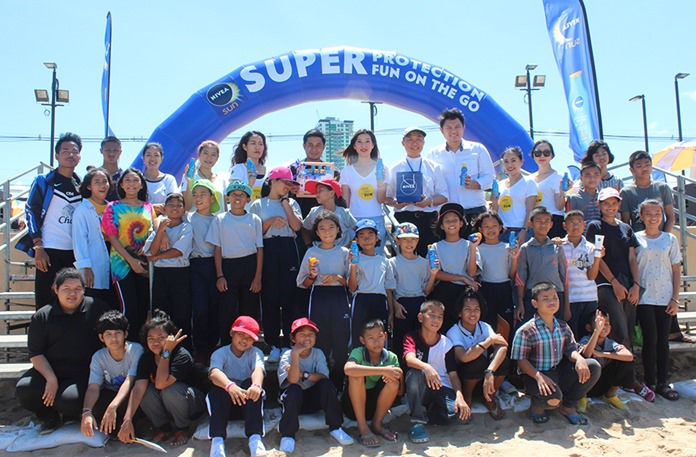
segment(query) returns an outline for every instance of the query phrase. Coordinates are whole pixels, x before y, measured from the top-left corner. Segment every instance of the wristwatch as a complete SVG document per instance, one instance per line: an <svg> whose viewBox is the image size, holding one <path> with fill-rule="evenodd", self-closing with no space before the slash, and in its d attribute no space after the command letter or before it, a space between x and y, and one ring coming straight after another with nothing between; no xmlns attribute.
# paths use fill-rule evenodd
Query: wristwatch
<svg viewBox="0 0 696 457"><path fill-rule="evenodd" d="M484 369L484 375L488 374L492 374L493 376L494 372L494 371L490 369L486 369L485 371Z"/></svg>
<svg viewBox="0 0 696 457"><path fill-rule="evenodd" d="M165 350L163 350L160 355L164 359L169 359L171 354L170 353L169 351Z"/></svg>
<svg viewBox="0 0 696 457"><path fill-rule="evenodd" d="M302 374L302 379L304 380L308 380L310 375L311 374L307 371L304 371Z"/></svg>

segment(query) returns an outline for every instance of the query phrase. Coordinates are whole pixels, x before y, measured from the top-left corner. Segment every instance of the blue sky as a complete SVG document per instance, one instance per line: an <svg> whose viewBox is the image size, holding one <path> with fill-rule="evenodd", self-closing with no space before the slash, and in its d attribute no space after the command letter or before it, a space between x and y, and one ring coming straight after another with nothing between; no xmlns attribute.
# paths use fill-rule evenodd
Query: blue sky
<svg viewBox="0 0 696 457"><path fill-rule="evenodd" d="M0 152L5 160L0 171L1 181L17 174L42 160L48 162L50 119L34 100L33 89L50 87L51 73L42 62L57 62L61 88L70 90L71 104L57 109L56 132L73 131L91 140L102 137L104 131L100 97L106 12L113 14L113 38L111 127L124 141L123 165L129 164L155 128L196 91L241 66L294 50L341 46L396 51L410 57L442 66L486 91L526 129L529 117L522 93L514 88L514 79L530 63L539 64L535 74L547 74L546 87L533 95L535 131L568 132L568 118L562 85L549 42L541 0L519 0L440 2L395 1L303 2L261 1L251 2L95 1L79 0L65 3L49 1L7 2L0 20L3 101L0 110ZM693 74L680 82L683 130L686 138L696 137L696 72L693 56L696 40L693 30L696 1L649 2L640 0L586 0L595 56L606 139L621 162L634 150L643 148L641 104L627 102L633 95L646 94L651 153L674 142L677 134L673 76L679 71ZM300 105L264 116L231 135L223 145L220 169L227 168L235 139L250 128L269 134L269 163L273 165L301 156L301 135L324 116L355 120L356 128L369 127L369 109L358 101L328 101ZM433 129L426 139L426 150L443 141L434 124L419 115L382 104L375 122L379 145L387 164L403 155L400 131L412 123ZM548 138L557 149L556 169L571 162L567 135L538 133L535 139ZM85 141L81 167L101 163L98 141Z"/></svg>

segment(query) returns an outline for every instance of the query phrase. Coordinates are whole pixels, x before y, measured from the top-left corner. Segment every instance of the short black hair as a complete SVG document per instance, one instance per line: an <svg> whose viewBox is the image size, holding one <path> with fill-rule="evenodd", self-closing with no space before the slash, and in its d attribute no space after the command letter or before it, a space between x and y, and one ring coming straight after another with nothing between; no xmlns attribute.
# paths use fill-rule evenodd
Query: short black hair
<svg viewBox="0 0 696 457"><path fill-rule="evenodd" d="M67 279L79 279L84 289L85 285L84 280L80 272L75 268L70 267L61 269L56 275L54 282L54 287L59 288Z"/></svg>
<svg viewBox="0 0 696 457"><path fill-rule="evenodd" d="M638 150L634 152L629 156L629 168L633 168L634 163L639 160L646 159L650 160L651 164L652 162L652 158L650 154L648 152L640 150Z"/></svg>
<svg viewBox="0 0 696 457"><path fill-rule="evenodd" d="M100 148L104 146L107 143L111 142L116 143L120 146L121 146L121 142L117 137L113 136L107 136L101 141Z"/></svg>
<svg viewBox="0 0 696 457"><path fill-rule="evenodd" d="M596 169L600 171L601 174L601 166L595 162L593 161L583 161L581 165L580 175L582 176L586 170L592 169Z"/></svg>
<svg viewBox="0 0 696 457"><path fill-rule="evenodd" d="M580 323L589 330L593 328L594 328L594 322L596 313L590 313L585 316L584 322ZM610 322L611 322L611 315L607 312L605 311L601 311L602 315Z"/></svg>
<svg viewBox="0 0 696 457"><path fill-rule="evenodd" d="M462 125L465 125L465 118L461 110L456 108L447 109L443 110L439 117L439 124L441 128L442 128L447 120L453 120L457 119L461 121Z"/></svg>
<svg viewBox="0 0 696 457"><path fill-rule="evenodd" d="M583 212L580 210L575 209L577 210L572 210L568 212L564 215L564 221L566 221L572 217L576 217L576 216L581 218L584 220L585 217Z"/></svg>
<svg viewBox="0 0 696 457"><path fill-rule="evenodd" d="M529 219L531 221L533 221L536 216L542 215L546 215L550 217L552 216L551 212L544 206L537 206L531 211Z"/></svg>
<svg viewBox="0 0 696 457"><path fill-rule="evenodd" d="M457 307L459 314L463 310L465 302L468 300L475 300L478 302L481 312L482 317L486 315L487 309L487 305L483 295L476 291L470 287L466 287L464 291L459 296L457 300Z"/></svg>
<svg viewBox="0 0 696 457"><path fill-rule="evenodd" d="M307 140L311 137L319 137L324 145L326 144L326 139L324 133L317 129L311 129L304 134L303 139L303 144L306 144Z"/></svg>
<svg viewBox="0 0 696 457"><path fill-rule="evenodd" d="M177 192L172 192L167 195L165 201L165 205L171 200L177 200L184 205L185 205L184 197L181 193Z"/></svg>
<svg viewBox="0 0 696 457"><path fill-rule="evenodd" d="M70 132L66 132L65 134L61 135L55 145L55 153L57 154L60 150L62 144L66 142L72 142L76 144L79 152L81 152L82 146L82 141L80 136L74 133Z"/></svg>
<svg viewBox="0 0 696 457"><path fill-rule="evenodd" d="M163 148L161 144L156 142L148 142L144 147L141 154L141 157L144 157L148 149L151 148L155 149L159 151L161 157L163 158L164 156Z"/></svg>
<svg viewBox="0 0 696 457"><path fill-rule="evenodd" d="M537 300L540 293L550 290L552 290L556 291L556 288L552 283L544 281L537 284L532 288L532 299Z"/></svg>
<svg viewBox="0 0 696 457"><path fill-rule="evenodd" d="M477 232L481 233L482 240L485 240L485 236L481 230L481 227L485 219L490 218L496 220L500 226L502 232L504 229L504 224L501 218L497 212L492 210L489 210L479 214L476 218L473 224L473 232Z"/></svg>
<svg viewBox="0 0 696 457"><path fill-rule="evenodd" d="M600 148L604 148L607 152L609 159L608 163L613 163L615 157L611 152L609 147L607 143L601 140L593 140L588 147L584 156L581 160L582 163L589 161L594 161L594 155Z"/></svg>
<svg viewBox="0 0 696 457"><path fill-rule="evenodd" d="M113 310L109 310L102 314L99 318L96 324L96 330L98 334L102 334L108 330L119 330L127 332L129 328L129 323L127 318L119 311Z"/></svg>
<svg viewBox="0 0 696 457"><path fill-rule="evenodd" d="M150 330L157 328L162 328L168 335L175 335L178 330L176 326L167 313L159 309L155 309L152 314L152 318L147 321L140 330L140 337L143 347L149 350L147 343L147 336Z"/></svg>
<svg viewBox="0 0 696 457"><path fill-rule="evenodd" d="M384 322L380 319L372 319L365 322L362 327L361 336L365 334L365 332L373 329L378 328L383 332L385 331L385 327Z"/></svg>

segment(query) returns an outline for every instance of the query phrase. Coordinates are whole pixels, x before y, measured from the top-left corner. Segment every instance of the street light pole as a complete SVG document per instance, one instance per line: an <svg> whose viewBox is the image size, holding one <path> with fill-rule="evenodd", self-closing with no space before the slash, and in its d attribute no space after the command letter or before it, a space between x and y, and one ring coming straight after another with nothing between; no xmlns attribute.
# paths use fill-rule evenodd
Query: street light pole
<svg viewBox="0 0 696 457"><path fill-rule="evenodd" d="M643 127L644 131L644 137L645 151L649 153L648 144L648 137L647 122L646 109L645 94L635 96L628 100L631 101L636 101L640 100L642 104Z"/></svg>
<svg viewBox="0 0 696 457"><path fill-rule="evenodd" d="M677 73L674 78L675 91L676 105L677 115L678 137L679 142L683 141L682 126L681 120L680 103L679 91L678 80L686 78L690 73Z"/></svg>
<svg viewBox="0 0 696 457"><path fill-rule="evenodd" d="M535 75L533 83L531 77L530 72L538 67L536 64L529 64L525 66L526 75L518 75L515 80L515 87L526 92L528 102L529 128L529 133L531 138L534 139L533 117L532 96L532 91L537 90L545 86L545 75Z"/></svg>
<svg viewBox="0 0 696 457"><path fill-rule="evenodd" d="M374 133L375 130L374 123L375 116L377 115L377 109L376 105L378 104L382 104L382 102L364 101L361 103L366 103L370 105L370 119L371 131Z"/></svg>
<svg viewBox="0 0 696 457"><path fill-rule="evenodd" d="M530 131L530 137L534 140L533 118L532 99L530 70L536 69L537 65L526 65L526 89L528 100L528 108Z"/></svg>
<svg viewBox="0 0 696 457"><path fill-rule="evenodd" d="M55 123L56 101L58 87L57 72L57 65L54 63L46 63L44 64L47 68L52 69L52 78L51 101L50 105L51 107L51 129L50 152L50 165L53 169L54 165L54 152L55 130Z"/></svg>

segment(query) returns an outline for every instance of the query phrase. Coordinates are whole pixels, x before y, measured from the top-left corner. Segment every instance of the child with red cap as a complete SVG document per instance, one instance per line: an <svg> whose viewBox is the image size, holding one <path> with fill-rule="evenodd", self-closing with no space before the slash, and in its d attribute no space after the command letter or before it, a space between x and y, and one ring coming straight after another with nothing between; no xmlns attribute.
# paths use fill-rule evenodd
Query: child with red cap
<svg viewBox="0 0 696 457"><path fill-rule="evenodd" d="M325 356L321 350L314 347L319 330L315 323L308 318L304 317L295 320L291 326L291 337L292 347L282 354L278 370L278 380L281 391L279 401L284 409L279 425L281 435L280 450L287 453L293 453L295 445L295 435L299 427L299 414L316 412L320 409L324 410L326 423L330 430L330 435L342 446L353 444L353 439L339 426L344 422L336 390L329 378L329 372Z"/></svg>
<svg viewBox="0 0 696 457"><path fill-rule="evenodd" d="M209 377L213 385L208 394L207 401L209 408L210 419L209 434L212 439L210 457L226 457L224 444L228 419L244 419L251 457L267 455L261 438L264 434L263 413L263 401L265 394L262 387L265 371L262 351L252 344L258 340L259 328L257 321L248 316L239 316L234 322L230 330L231 344L220 348L213 353L210 360Z"/></svg>

